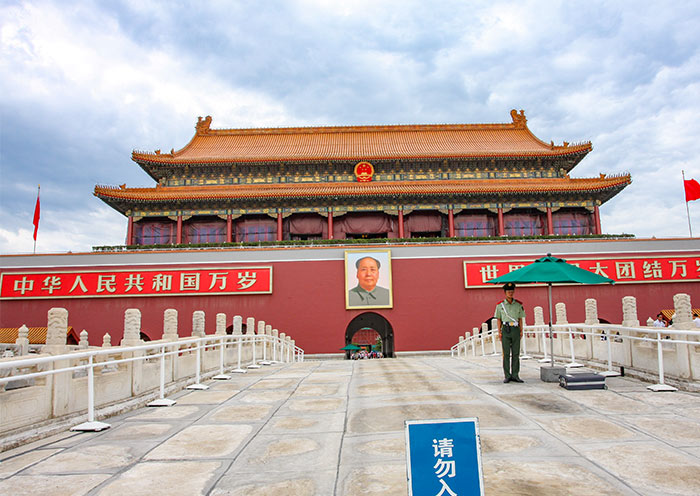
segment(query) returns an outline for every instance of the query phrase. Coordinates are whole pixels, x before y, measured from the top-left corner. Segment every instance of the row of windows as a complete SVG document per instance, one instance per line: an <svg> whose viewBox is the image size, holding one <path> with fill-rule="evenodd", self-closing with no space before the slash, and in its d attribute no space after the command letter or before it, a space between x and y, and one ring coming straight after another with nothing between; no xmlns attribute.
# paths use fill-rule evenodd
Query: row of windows
<svg viewBox="0 0 700 496"><path fill-rule="evenodd" d="M133 245L176 244L176 223L171 221L151 220L144 220L134 224ZM224 221L190 222L183 230L182 242L186 244L215 243L226 243L226 225ZM552 230L555 235L580 235L593 234L595 230L592 214L578 212L564 212L552 216ZM546 219L543 215L517 213L504 215L504 234L508 236L526 236L547 234ZM493 237L498 235L498 225L496 216L479 215L470 220L468 216L459 215L456 219L454 227L456 237ZM276 241L277 237L277 227L274 221L266 220L258 221L248 219L236 226L233 237L236 242ZM376 232L344 233L345 238L359 238L396 237L397 233L384 227ZM320 239L325 237L323 232L291 232L285 228L283 239L299 240ZM414 231L405 233L407 237L432 237L447 236L447 229L444 222L441 231Z"/></svg>

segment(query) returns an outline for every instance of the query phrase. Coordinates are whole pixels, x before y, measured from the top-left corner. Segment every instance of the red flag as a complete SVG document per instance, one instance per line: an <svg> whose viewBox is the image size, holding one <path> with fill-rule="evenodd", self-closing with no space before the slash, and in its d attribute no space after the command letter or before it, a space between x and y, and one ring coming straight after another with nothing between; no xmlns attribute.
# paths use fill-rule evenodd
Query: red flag
<svg viewBox="0 0 700 496"><path fill-rule="evenodd" d="M37 238L37 233L39 224L40 214L40 195L38 191L33 220L34 229L33 238L35 242Z"/></svg>
<svg viewBox="0 0 700 496"><path fill-rule="evenodd" d="M697 180L692 179L684 180L684 186L685 190L686 202L695 200L700 199L700 185Z"/></svg>

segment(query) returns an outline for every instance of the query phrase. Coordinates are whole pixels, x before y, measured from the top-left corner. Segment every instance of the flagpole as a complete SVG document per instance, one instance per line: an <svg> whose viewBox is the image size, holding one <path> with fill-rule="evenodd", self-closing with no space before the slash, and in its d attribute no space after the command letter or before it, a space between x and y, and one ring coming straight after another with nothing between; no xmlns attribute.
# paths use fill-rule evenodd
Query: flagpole
<svg viewBox="0 0 700 496"><path fill-rule="evenodd" d="M33 247L33 253L35 256L36 252L36 235L38 227L38 220L36 217L36 204L35 206L35 213L34 213L36 225L35 224ZM39 202L40 192L40 183L38 186L37 200L37 204Z"/></svg>
<svg viewBox="0 0 700 496"><path fill-rule="evenodd" d="M693 237L692 233L692 229L690 217L688 204L687 197L686 198L686 207L688 222L690 236L691 238ZM684 187L684 195L685 193L685 181L684 170L682 170L682 174Z"/></svg>

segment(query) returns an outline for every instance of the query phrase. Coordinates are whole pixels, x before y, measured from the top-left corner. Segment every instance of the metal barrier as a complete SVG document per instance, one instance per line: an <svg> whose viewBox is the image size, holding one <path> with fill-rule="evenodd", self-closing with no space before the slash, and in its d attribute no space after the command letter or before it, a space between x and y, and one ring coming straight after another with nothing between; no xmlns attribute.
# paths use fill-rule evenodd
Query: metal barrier
<svg viewBox="0 0 700 496"><path fill-rule="evenodd" d="M175 357L192 352L196 353L195 383L186 387L190 389L207 389L208 386L201 384L202 363L201 356L203 347L220 349L219 362L219 373L213 379L231 379L225 373L225 347L237 345L238 349L237 367L233 372L246 372L241 366L242 344L248 341L254 348L256 343L261 344L265 350L269 344L275 351L275 359L265 364L277 363L276 354L278 349L281 360L287 362L303 362L305 353L290 340L267 334L261 335L251 334L249 335L207 335L203 337L184 338L166 342L160 341L137 346L100 348L63 354L30 358L14 358L7 360L0 360L0 387L12 381L28 380L63 373L85 370L87 374L87 421L71 428L75 431L98 431L108 428L109 424L95 421L95 388L94 369L98 367L103 368L127 363L160 360L159 398L149 403L148 406L171 406L176 402L165 398L165 365L166 357ZM55 366L49 370L39 370L35 372L18 372L22 369L47 366L48 363ZM252 364L257 365L254 351ZM62 366L61 362L68 362L68 366ZM78 363L70 366L70 362ZM109 356L119 355L119 358Z"/></svg>
<svg viewBox="0 0 700 496"><path fill-rule="evenodd" d="M606 376L617 376L621 374L613 370L613 340L630 345L628 352L630 360L624 362L618 361L618 365L633 369L631 343L647 343L657 348L656 369L639 369L658 375L658 383L646 387L653 391L676 391L675 387L665 384L665 374L663 350L665 346L685 345L692 346L700 346L700 331L666 328L653 328L629 327L611 324L552 324L552 331L557 335L553 338L559 341L560 347L563 351L562 335L568 337L569 345L569 362L561 364L569 368L582 367L583 363L577 363L574 344L577 335L584 336L588 339L606 341L606 354L607 370L600 372ZM472 335L461 340L451 348L451 356L466 357L470 348L473 356L477 356L477 348L481 349L481 356L486 356L484 342L489 338L494 339L498 331L492 330L486 333ZM551 358L547 356L547 347L545 341L548 337L549 325L529 325L524 327L523 332L521 359L531 358L526 351L528 335L537 339L541 335L543 340L542 351L543 358L539 362L550 362ZM693 370L691 376L697 380L700 376L700 370ZM592 355L578 358L586 361L594 359ZM692 349L690 353L699 354ZM590 348L593 354L593 344ZM563 360L563 355L559 355Z"/></svg>

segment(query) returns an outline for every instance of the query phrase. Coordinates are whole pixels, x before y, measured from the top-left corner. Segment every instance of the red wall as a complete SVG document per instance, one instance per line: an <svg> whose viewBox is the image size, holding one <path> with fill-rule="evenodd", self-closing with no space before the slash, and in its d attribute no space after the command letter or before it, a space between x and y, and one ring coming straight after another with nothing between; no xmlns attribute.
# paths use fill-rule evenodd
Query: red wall
<svg viewBox="0 0 700 496"><path fill-rule="evenodd" d="M154 340L162 335L164 309L175 308L179 311L179 332L181 336L191 335L193 311L205 310L207 333L214 333L216 312L226 313L229 326L234 315L259 318L291 336L306 353L336 352L345 344L344 335L347 324L363 310L345 310L344 283L344 262L338 260L276 262L265 265L273 265L273 294L266 295L147 297L0 301L0 327L45 326L49 308L63 307L69 310L69 324L79 332L86 328L91 345L101 345L104 332L110 332L114 346L122 339L124 310L138 307L142 313L142 329ZM492 316L494 307L504 294L500 288L464 289L463 258L416 259L392 260L394 309L365 310L379 313L391 323L394 331L396 351L445 350L457 342L459 337ZM638 317L642 324L661 309L673 308L673 294L690 293L694 307L700 306L700 285L686 283L624 284L609 286L562 286L553 288L553 302L566 302L569 322L582 322L585 317L584 302L586 298L597 298L599 317L617 324L622 320L621 298L628 295L637 297ZM547 291L545 286L517 288L515 297L524 303L528 323L533 323L533 306L542 306L547 316Z"/></svg>

